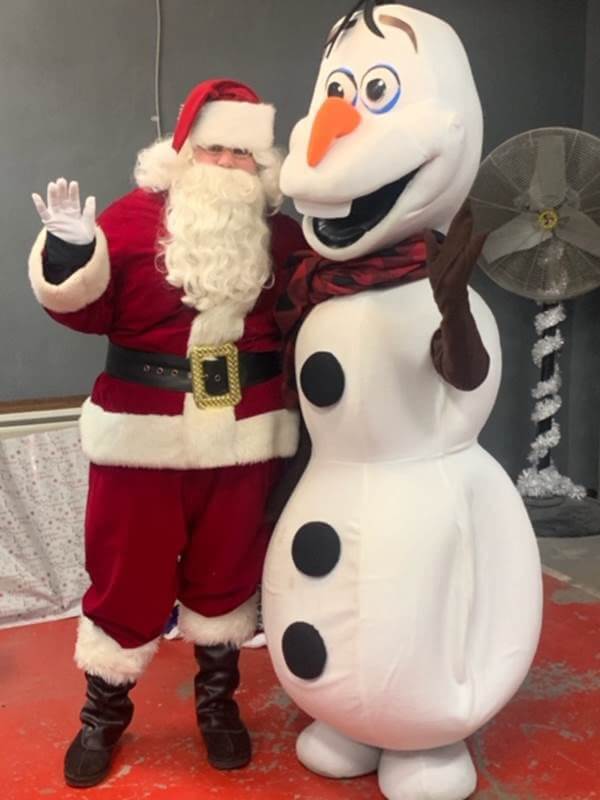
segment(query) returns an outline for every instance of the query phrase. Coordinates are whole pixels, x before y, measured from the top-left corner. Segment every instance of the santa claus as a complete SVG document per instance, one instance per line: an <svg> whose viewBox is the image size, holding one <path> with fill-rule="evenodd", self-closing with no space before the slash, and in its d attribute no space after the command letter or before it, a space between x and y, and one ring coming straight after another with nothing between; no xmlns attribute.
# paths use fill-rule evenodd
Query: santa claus
<svg viewBox="0 0 600 800"><path fill-rule="evenodd" d="M106 366L81 412L82 447L91 461L85 531L86 563L92 584L84 596L75 657L87 680L87 698L80 715L83 725L65 756L65 778L73 786L93 786L108 774L115 746L132 717L133 706L128 694L156 651L161 631L176 598L180 603L179 627L193 645L199 669L195 684L197 718L212 766L221 769L239 768L250 762L251 742L232 695L239 685L238 648L255 631L257 590L269 532L263 518L265 503L283 458L293 455L297 446L297 416L282 403L278 331L273 318L274 302L285 286L284 262L305 243L297 224L276 211L281 199L278 188L279 156L273 146L274 110L245 85L229 80L212 80L194 87L181 110L173 136L139 153L135 174L138 188L110 205L95 222L94 198L88 197L81 211L78 184L61 179L49 184L46 204L39 195L32 196L44 225L30 256L30 279L37 299L55 320L78 331L107 335L109 344Z"/></svg>

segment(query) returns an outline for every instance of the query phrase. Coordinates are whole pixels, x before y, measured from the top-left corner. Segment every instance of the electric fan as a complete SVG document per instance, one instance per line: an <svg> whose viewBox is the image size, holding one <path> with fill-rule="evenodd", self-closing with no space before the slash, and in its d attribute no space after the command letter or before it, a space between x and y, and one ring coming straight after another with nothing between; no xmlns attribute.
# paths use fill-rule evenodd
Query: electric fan
<svg viewBox="0 0 600 800"><path fill-rule="evenodd" d="M578 297L600 286L600 139L584 132L566 128L555 127L531 130L515 136L495 149L482 163L470 199L477 229L490 231L479 261L485 273L504 289L536 301L541 308L534 321L538 338L532 350L533 361L540 370L540 380L532 392L535 403L532 419L537 424L537 435L532 443L528 459L530 466L522 471L517 482L538 536L579 536L600 533L600 502L587 496L586 489L560 473L554 464L551 452L561 440L560 427L554 418L561 406L561 379L558 358L564 342L559 326L567 317L562 301Z"/></svg>

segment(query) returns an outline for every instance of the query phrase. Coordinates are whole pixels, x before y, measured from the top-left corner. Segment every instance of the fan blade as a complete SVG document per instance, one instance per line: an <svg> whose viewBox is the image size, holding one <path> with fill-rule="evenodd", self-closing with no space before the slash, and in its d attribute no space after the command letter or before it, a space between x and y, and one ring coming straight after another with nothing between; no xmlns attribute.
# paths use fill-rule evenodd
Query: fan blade
<svg viewBox="0 0 600 800"><path fill-rule="evenodd" d="M540 211L545 209L558 207L565 199L567 189L566 176L566 159L564 138L560 136L545 136L536 140L537 154L535 171L529 190L530 209L534 211Z"/></svg>
<svg viewBox="0 0 600 800"><path fill-rule="evenodd" d="M589 254L600 257L600 227L592 219L582 212L572 208L563 206L559 211L559 223L554 232L557 237L582 250Z"/></svg>
<svg viewBox="0 0 600 800"><path fill-rule="evenodd" d="M485 242L482 252L487 262L491 263L507 255L518 251L531 249L551 237L551 233L545 230L539 225L537 214L523 213L489 234Z"/></svg>

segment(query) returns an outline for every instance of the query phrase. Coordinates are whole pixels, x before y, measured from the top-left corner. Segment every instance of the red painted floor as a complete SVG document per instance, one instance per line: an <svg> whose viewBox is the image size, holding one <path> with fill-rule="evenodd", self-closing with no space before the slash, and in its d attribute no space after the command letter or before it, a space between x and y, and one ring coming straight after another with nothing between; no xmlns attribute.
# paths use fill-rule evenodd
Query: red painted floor
<svg viewBox="0 0 600 800"><path fill-rule="evenodd" d="M229 775L208 768L194 724L191 682L194 668L190 647L178 641L165 643L133 695L137 713L119 751L111 779L93 790L75 790L64 786L61 773L63 753L78 727L78 712L83 696L83 679L70 660L76 621L70 620L0 631L0 800L143 800L229 800L363 800L380 798L374 776L350 781L330 781L308 773L295 761L294 739L308 720L286 697L277 684L265 650L243 652L244 685L239 698L255 743L256 758L248 769ZM600 602L547 576L546 581L546 614L541 646L531 675L514 701L471 742L480 777L476 800L595 800L600 797Z"/></svg>

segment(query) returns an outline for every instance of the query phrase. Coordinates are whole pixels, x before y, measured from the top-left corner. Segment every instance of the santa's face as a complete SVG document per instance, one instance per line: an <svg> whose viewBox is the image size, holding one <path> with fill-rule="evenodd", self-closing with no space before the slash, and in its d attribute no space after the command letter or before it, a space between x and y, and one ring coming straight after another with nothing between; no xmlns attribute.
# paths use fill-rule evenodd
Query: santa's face
<svg viewBox="0 0 600 800"><path fill-rule="evenodd" d="M370 31L360 11L331 47L326 48L308 114L293 129L289 152L281 173L282 191L293 199L298 210L304 215L304 233L311 246L322 255L340 261L375 252L430 227L444 232L469 191L479 166L482 140L482 112L465 51L455 32L443 21L408 7L391 4L375 8L374 21L382 36Z"/></svg>
<svg viewBox="0 0 600 800"><path fill-rule="evenodd" d="M238 169L251 174L256 175L258 171L258 165L251 151L245 148L233 147L226 147L222 145L216 144L205 146L194 146L193 151L193 158L196 163L210 164L227 169Z"/></svg>

